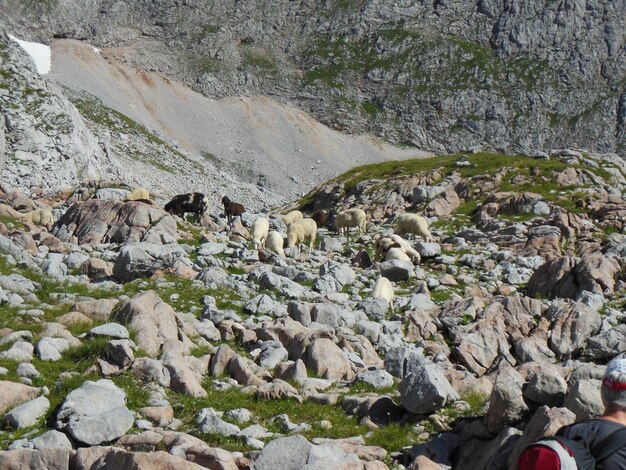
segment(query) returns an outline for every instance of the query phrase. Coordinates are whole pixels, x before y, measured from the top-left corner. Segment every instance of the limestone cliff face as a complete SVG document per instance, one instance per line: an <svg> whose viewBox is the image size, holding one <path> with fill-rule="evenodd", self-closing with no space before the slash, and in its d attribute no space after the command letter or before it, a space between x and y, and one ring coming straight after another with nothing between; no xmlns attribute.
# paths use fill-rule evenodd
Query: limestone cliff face
<svg viewBox="0 0 626 470"><path fill-rule="evenodd" d="M86 126L79 112L58 88L36 72L34 65L26 53L16 43L0 37L0 106L2 121L0 125L0 169L3 182L14 187L29 187L58 188L71 186L82 180L91 178L106 179L118 176L116 166L105 153L95 137Z"/></svg>
<svg viewBox="0 0 626 470"><path fill-rule="evenodd" d="M111 0L32 2L8 0L1 12L12 28L44 42L56 36L83 39L100 46L125 46L137 63L166 73L213 97L244 94L267 94L297 104L327 124L351 132L370 131L389 140L438 151L476 148L524 151L571 146L624 153L626 110L626 56L623 33L626 10L624 3L601 0L539 0L531 3L515 0L444 0L428 1L386 0L350 0L311 2L284 0L199 1L159 0L148 2L123 2Z"/></svg>

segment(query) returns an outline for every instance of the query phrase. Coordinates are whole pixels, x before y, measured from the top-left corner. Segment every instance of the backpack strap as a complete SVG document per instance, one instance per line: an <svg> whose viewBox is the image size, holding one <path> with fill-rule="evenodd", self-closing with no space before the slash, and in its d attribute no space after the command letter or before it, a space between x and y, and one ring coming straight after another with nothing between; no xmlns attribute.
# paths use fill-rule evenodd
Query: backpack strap
<svg viewBox="0 0 626 470"><path fill-rule="evenodd" d="M626 426L613 432L603 440L595 444L590 450L591 454L595 457L597 463L600 463L626 445Z"/></svg>

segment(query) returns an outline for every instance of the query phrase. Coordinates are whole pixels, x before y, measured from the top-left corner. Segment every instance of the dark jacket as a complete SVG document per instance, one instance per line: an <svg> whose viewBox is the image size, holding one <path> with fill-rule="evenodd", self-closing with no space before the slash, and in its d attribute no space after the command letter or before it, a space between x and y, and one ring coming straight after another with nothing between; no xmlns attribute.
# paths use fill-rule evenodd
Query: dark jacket
<svg viewBox="0 0 626 470"><path fill-rule="evenodd" d="M595 419L578 423L565 427L562 436L579 441L589 449L612 433L624 427L623 425L611 421ZM606 459L601 466L597 467L597 470L626 470L626 446L625 446Z"/></svg>

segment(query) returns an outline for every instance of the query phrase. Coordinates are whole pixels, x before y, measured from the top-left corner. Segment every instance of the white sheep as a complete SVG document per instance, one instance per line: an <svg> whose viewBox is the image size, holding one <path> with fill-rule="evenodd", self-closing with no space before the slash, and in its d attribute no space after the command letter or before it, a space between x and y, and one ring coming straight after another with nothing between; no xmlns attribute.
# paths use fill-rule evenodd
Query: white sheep
<svg viewBox="0 0 626 470"><path fill-rule="evenodd" d="M402 248L398 247L391 247L385 255L385 261L395 260L406 261L411 262L411 258L404 252Z"/></svg>
<svg viewBox="0 0 626 470"><path fill-rule="evenodd" d="M24 223L28 224L31 223L37 225L46 227L49 231L51 229L54 223L54 220L51 209L42 208L44 209L36 209L32 211L28 212L24 214Z"/></svg>
<svg viewBox="0 0 626 470"><path fill-rule="evenodd" d="M269 220L264 217L257 217L252 224L251 231L252 237L254 244L255 249L261 248L264 244L268 235L269 229Z"/></svg>
<svg viewBox="0 0 626 470"><path fill-rule="evenodd" d="M267 236L265 242L265 246L268 250L272 251L282 257L286 257L283 248L284 240L282 236L279 232L275 231L270 231Z"/></svg>
<svg viewBox="0 0 626 470"><path fill-rule="evenodd" d="M288 213L282 217L284 222L286 226L289 226L294 223L298 221L303 219L303 215L301 211L297 210L293 210Z"/></svg>
<svg viewBox="0 0 626 470"><path fill-rule="evenodd" d="M138 187L131 192L126 196L125 201L150 200L150 195L148 190L144 188L140 187Z"/></svg>
<svg viewBox="0 0 626 470"><path fill-rule="evenodd" d="M426 219L416 214L410 213L404 213L397 216L395 222L395 232L401 237L408 233L415 235L418 235L427 242L433 239L429 231L429 226Z"/></svg>
<svg viewBox="0 0 626 470"><path fill-rule="evenodd" d="M395 296L394 293L393 286L389 280L382 276L377 279L370 296L373 298L377 298L385 300L389 305L393 305L393 301Z"/></svg>
<svg viewBox="0 0 626 470"><path fill-rule="evenodd" d="M347 235L351 227L357 227L362 234L366 231L366 221L367 223L366 213L361 209L355 208L344 211L338 213L335 220L335 224L341 235L343 235L345 230Z"/></svg>
<svg viewBox="0 0 626 470"><path fill-rule="evenodd" d="M403 257L397 257L394 255L388 255L388 252L392 249L399 249L408 256L412 262L416 264L420 262L421 260L420 254L414 249L408 241L395 234L393 234L387 237L378 237L375 241L375 251L378 256L387 260L392 259L406 259Z"/></svg>
<svg viewBox="0 0 626 470"><path fill-rule="evenodd" d="M292 247L299 243L309 242L309 251L313 250L313 245L315 241L317 232L317 226L314 220L309 218L305 218L290 225L287 230L288 247Z"/></svg>

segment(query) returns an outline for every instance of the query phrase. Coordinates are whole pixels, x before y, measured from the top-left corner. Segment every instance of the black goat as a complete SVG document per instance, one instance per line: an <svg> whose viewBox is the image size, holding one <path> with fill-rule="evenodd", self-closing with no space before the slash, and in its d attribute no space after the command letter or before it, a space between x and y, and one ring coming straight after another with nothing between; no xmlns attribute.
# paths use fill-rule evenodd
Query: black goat
<svg viewBox="0 0 626 470"><path fill-rule="evenodd" d="M222 202L224 206L224 212L227 217L229 224L233 218L239 216L246 211L242 204L231 201L227 196L222 197Z"/></svg>
<svg viewBox="0 0 626 470"><path fill-rule="evenodd" d="M197 192L175 195L173 199L164 206L165 211L171 214L176 215L184 219L186 213L194 213L199 223L208 206L208 200L204 194Z"/></svg>

